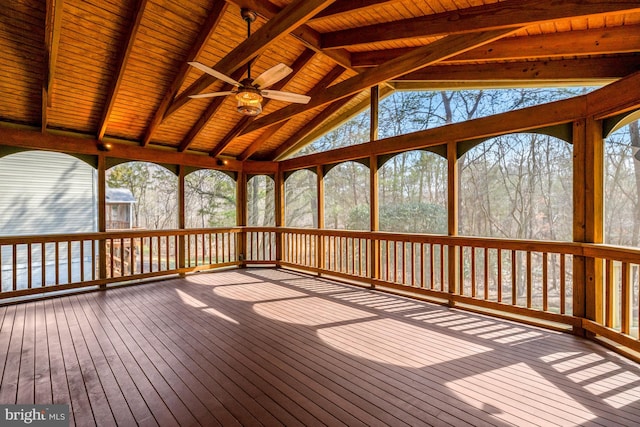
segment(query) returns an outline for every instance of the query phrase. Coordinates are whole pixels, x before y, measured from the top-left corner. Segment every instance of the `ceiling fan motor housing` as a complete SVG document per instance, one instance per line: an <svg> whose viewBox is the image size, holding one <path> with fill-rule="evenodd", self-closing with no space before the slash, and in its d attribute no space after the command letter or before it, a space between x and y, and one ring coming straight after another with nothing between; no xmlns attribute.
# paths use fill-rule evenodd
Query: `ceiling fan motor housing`
<svg viewBox="0 0 640 427"><path fill-rule="evenodd" d="M262 112L262 107L261 103L263 99L259 89L254 87L249 84L245 85L243 80L243 86L241 86L238 92L235 96L238 102L237 107L237 111L245 115L256 116Z"/></svg>

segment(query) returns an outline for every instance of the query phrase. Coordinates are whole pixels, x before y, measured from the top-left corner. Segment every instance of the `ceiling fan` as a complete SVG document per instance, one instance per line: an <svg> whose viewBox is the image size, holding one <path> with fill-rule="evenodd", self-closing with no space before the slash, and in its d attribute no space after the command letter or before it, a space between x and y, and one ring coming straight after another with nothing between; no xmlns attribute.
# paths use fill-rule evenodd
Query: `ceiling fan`
<svg viewBox="0 0 640 427"><path fill-rule="evenodd" d="M252 116L256 116L262 112L262 102L264 97L282 101L305 104L311 100L309 96L288 92L273 90L264 90L281 80L293 71L290 67L281 63L263 72L255 80L251 78L251 60L247 66L247 77L240 82L199 62L189 62L190 65L237 88L233 90L192 95L188 96L191 98L204 98L230 95L234 94L237 101L237 111L245 115ZM247 22L247 33L249 38L251 33L250 28L251 23L255 21L257 15L253 11L246 9L241 9L241 17Z"/></svg>

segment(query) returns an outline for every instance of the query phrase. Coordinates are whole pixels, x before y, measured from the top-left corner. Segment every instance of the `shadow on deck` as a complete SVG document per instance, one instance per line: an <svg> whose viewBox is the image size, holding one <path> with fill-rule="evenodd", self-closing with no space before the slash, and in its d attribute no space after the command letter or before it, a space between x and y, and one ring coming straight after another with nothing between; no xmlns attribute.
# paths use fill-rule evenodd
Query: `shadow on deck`
<svg viewBox="0 0 640 427"><path fill-rule="evenodd" d="M71 403L73 422L78 425L350 425L640 425L640 366L588 341L566 334L527 326L282 270L257 268L224 271L123 288L0 307L0 368L2 372L1 403Z"/></svg>

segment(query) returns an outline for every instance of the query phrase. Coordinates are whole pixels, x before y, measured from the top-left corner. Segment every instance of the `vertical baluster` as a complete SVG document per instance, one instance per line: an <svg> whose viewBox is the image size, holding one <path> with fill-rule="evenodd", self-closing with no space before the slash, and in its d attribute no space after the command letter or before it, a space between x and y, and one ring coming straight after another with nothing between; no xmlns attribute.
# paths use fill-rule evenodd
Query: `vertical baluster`
<svg viewBox="0 0 640 427"><path fill-rule="evenodd" d="M28 252L27 255L27 288L30 289L32 288L32 244L28 242L27 247ZM1 267L0 269L0 276L1 274Z"/></svg>
<svg viewBox="0 0 640 427"><path fill-rule="evenodd" d="M489 272L489 248L485 246L484 251L484 286L483 291L484 289L484 295L483 297L485 301L489 301L489 285L490 281Z"/></svg>
<svg viewBox="0 0 640 427"><path fill-rule="evenodd" d="M92 240L91 243L91 264L92 268L91 279L94 280L96 279L96 268L97 268L95 260L96 260L96 242ZM42 286L44 286L44 253L43 251L41 255L42 261L42 267L43 279Z"/></svg>
<svg viewBox="0 0 640 427"><path fill-rule="evenodd" d="M17 244L14 243L12 246L12 290L17 290L17 267L18 263L17 256Z"/></svg>
<svg viewBox="0 0 640 427"><path fill-rule="evenodd" d="M222 240L222 262L229 262L231 261L231 257L229 249L227 246L230 246L226 243L230 243L228 241L229 235L226 233L222 233L221 239L219 240Z"/></svg>
<svg viewBox="0 0 640 427"><path fill-rule="evenodd" d="M497 300L498 302L502 302L502 249L498 248L497 253Z"/></svg>
<svg viewBox="0 0 640 427"><path fill-rule="evenodd" d="M67 246L67 283L72 283L72 242L73 241L69 240L66 242Z"/></svg>
<svg viewBox="0 0 640 427"><path fill-rule="evenodd" d="M432 244L427 244L427 249L429 252L429 289L434 290L435 288L435 253L434 248L436 247Z"/></svg>
<svg viewBox="0 0 640 427"><path fill-rule="evenodd" d="M154 237L150 235L149 259L150 268L150 272L154 272L153 268L154 248ZM159 238L160 237L156 236L155 240L158 244L159 242ZM158 271L157 268L156 271Z"/></svg>
<svg viewBox="0 0 640 427"><path fill-rule="evenodd" d="M391 262L391 257L390 242L388 239L385 244L386 250L386 263L385 280L389 281L390 282L392 281L391 276L391 272L390 268Z"/></svg>
<svg viewBox="0 0 640 427"><path fill-rule="evenodd" d="M84 249L85 241L81 239L79 248L80 250L80 281L83 282L85 281L85 277L84 258Z"/></svg>
<svg viewBox="0 0 640 427"><path fill-rule="evenodd" d="M351 264L351 273L352 275L356 275L355 264L355 258L356 254L355 247L355 241L353 237L349 238L350 245L350 249L351 261L350 266Z"/></svg>
<svg viewBox="0 0 640 427"><path fill-rule="evenodd" d="M129 240L130 244L129 252L130 260L130 273L131 275L135 275L136 263L135 257L136 247L136 240L133 235L132 235Z"/></svg>
<svg viewBox="0 0 640 427"><path fill-rule="evenodd" d="M215 233L214 239L215 241L215 245L214 243L215 249L215 262L216 264L220 262L219 259L219 244L218 237L219 233Z"/></svg>
<svg viewBox="0 0 640 427"><path fill-rule="evenodd" d="M465 295L465 288L464 261L464 247L460 245L459 250L459 273L460 287L459 292L461 295Z"/></svg>
<svg viewBox="0 0 640 427"><path fill-rule="evenodd" d="M560 254L560 313L565 315L566 307L566 274L565 270L566 266L566 261L565 254Z"/></svg>
<svg viewBox="0 0 640 427"><path fill-rule="evenodd" d="M114 277L114 249L113 240L114 239L110 238L105 240L107 242L109 247L108 252L110 257L109 268L110 268L108 276L110 278Z"/></svg>
<svg viewBox="0 0 640 427"><path fill-rule="evenodd" d="M55 248L55 284L58 285L60 284L59 271L59 261L60 263L59 256L59 243L61 242L54 242ZM14 247L14 263L15 261L15 245ZM14 282L15 280L15 273L14 275Z"/></svg>
<svg viewBox="0 0 640 427"><path fill-rule="evenodd" d="M402 284L406 284L406 242L401 241L399 243L401 250L401 260L400 264L401 268L401 282Z"/></svg>
<svg viewBox="0 0 640 427"><path fill-rule="evenodd" d="M548 311L548 253L543 251L542 260L542 300L543 298L542 305L542 311Z"/></svg>
<svg viewBox="0 0 640 427"><path fill-rule="evenodd" d="M231 234L232 233L228 232L226 234L225 232L227 243L227 262L231 262Z"/></svg>
<svg viewBox="0 0 640 427"><path fill-rule="evenodd" d="M212 234L210 231L208 234L207 232L208 246L208 254L209 252L208 264L211 265L213 264L212 251Z"/></svg>
<svg viewBox="0 0 640 427"><path fill-rule="evenodd" d="M613 291L613 262L611 259L607 259L605 265L605 314L605 326L609 327L613 327L613 315L614 311L613 306L613 299L612 295Z"/></svg>
<svg viewBox="0 0 640 427"><path fill-rule="evenodd" d="M205 252L206 254L205 245L205 232L201 233L201 250L202 254L201 259L201 265L205 265L206 263L206 259Z"/></svg>
<svg viewBox="0 0 640 427"><path fill-rule="evenodd" d="M41 251L41 286L44 287L46 286L46 243L42 242L40 245ZM94 260L95 258L95 247L94 249ZM95 268L94 270L94 279L95 277Z"/></svg>
<svg viewBox="0 0 640 427"><path fill-rule="evenodd" d="M532 308L532 265L531 267L532 261L532 255L531 251L527 251L526 254L526 304L527 308Z"/></svg>
<svg viewBox="0 0 640 427"><path fill-rule="evenodd" d="M628 262L622 262L621 265L621 332L628 335L630 331L630 313L631 303L630 299L631 295L630 288L630 270Z"/></svg>
<svg viewBox="0 0 640 427"><path fill-rule="evenodd" d="M443 292L445 291L445 245L439 245L440 255L440 291Z"/></svg>
<svg viewBox="0 0 640 427"><path fill-rule="evenodd" d="M476 287L476 248L474 247L470 247L471 255L471 270L470 275L471 273L471 295L474 299L475 298L477 294Z"/></svg>
<svg viewBox="0 0 640 427"><path fill-rule="evenodd" d="M511 276L512 281L511 288L511 302L513 306L517 305L517 262L516 258L517 258L516 250L511 250L511 265L512 269Z"/></svg>
<svg viewBox="0 0 640 427"><path fill-rule="evenodd" d="M168 234L165 239L165 256L166 262L165 260L167 270L172 270L171 265L170 258L171 260L170 252L170 248L171 244L170 241L172 236ZM174 268L175 270L175 265Z"/></svg>

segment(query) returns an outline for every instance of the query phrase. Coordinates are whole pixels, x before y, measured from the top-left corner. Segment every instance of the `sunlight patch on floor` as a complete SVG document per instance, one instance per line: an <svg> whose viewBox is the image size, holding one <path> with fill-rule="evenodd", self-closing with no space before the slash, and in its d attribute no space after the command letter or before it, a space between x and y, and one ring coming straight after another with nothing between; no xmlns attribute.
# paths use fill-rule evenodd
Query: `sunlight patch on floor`
<svg viewBox="0 0 640 427"><path fill-rule="evenodd" d="M318 336L328 344L344 352L378 362L413 368L420 368L486 352L492 349L449 335L426 329L397 320L391 319L380 319L352 323L344 325L323 328L318 331Z"/></svg>
<svg viewBox="0 0 640 427"><path fill-rule="evenodd" d="M486 411L499 420L517 425L552 425L575 426L581 425L597 416L535 370L524 362L470 376L444 384L471 406ZM527 382L538 384L532 391L523 383L519 385L512 385L510 391L506 383L497 383L498 379L507 377L514 377L514 370L519 378L527 378ZM524 409L530 413L530 417L522 418ZM539 393L540 387L549 391L543 395ZM503 395L510 396L504 399Z"/></svg>
<svg viewBox="0 0 640 427"><path fill-rule="evenodd" d="M238 321L223 313L215 309L211 308L206 308L202 310L207 313L217 317L235 324L239 324L239 322Z"/></svg>
<svg viewBox="0 0 640 427"><path fill-rule="evenodd" d="M232 285L223 287L218 287L213 290L215 294L222 297L241 301L256 302L280 299L305 297L307 294L276 284L267 282L255 284Z"/></svg>
<svg viewBox="0 0 640 427"><path fill-rule="evenodd" d="M564 355L563 359L558 357L554 360L563 360L551 366L559 372L566 373L568 379L581 386L587 391L602 398L605 403L617 409L633 404L640 401L640 376L628 371L625 367L613 362L605 360L602 356L595 354L582 355L573 352L574 357L570 357L573 353L557 353L542 359L548 362L552 362L555 355Z"/></svg>
<svg viewBox="0 0 640 427"><path fill-rule="evenodd" d="M330 301L317 297L308 297L288 300L265 302L255 304L253 308L259 314L268 318L289 323L316 326L376 317L376 315L359 309L348 307L342 304Z"/></svg>
<svg viewBox="0 0 640 427"><path fill-rule="evenodd" d="M178 295L181 299L183 303L192 307L199 308L203 308L208 306L209 305L183 291L176 289L176 291Z"/></svg>

